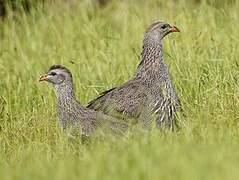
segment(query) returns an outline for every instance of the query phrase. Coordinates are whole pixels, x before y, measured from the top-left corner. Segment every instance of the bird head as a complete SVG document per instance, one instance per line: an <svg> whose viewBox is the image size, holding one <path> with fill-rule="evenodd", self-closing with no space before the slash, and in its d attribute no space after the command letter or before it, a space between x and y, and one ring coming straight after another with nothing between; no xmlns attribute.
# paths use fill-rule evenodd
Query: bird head
<svg viewBox="0 0 239 180"><path fill-rule="evenodd" d="M167 35L174 32L180 32L180 31L176 26L172 26L167 23L161 22L156 22L152 24L151 24L149 28L147 29L146 34L145 32L146 37L150 37L156 39L161 40Z"/></svg>
<svg viewBox="0 0 239 180"><path fill-rule="evenodd" d="M53 84L54 85L58 85L68 82L72 82L72 75L70 71L65 67L61 65L54 65L52 66L51 66L48 72L48 73L45 74L40 77L39 81L42 82L40 81L45 81Z"/></svg>

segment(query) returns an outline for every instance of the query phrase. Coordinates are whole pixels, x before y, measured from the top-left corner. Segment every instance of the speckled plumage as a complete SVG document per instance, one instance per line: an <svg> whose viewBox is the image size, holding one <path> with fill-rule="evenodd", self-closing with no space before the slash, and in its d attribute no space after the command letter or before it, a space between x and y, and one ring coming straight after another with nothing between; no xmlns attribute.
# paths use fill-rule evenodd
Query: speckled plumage
<svg viewBox="0 0 239 180"><path fill-rule="evenodd" d="M149 27L145 34L141 56L141 61L133 78L119 87L114 88L103 93L96 99L90 102L87 107L98 111L102 111L107 114L118 117L119 116L124 119L131 118L135 119L141 123L145 127L149 127L155 114L158 128L165 122L169 127L173 127L173 119L176 111L180 105L179 99L174 88L169 76L167 65L164 62L162 50L162 39L171 32L161 29L164 25L167 29L173 28L169 25L161 22L156 22Z"/></svg>
<svg viewBox="0 0 239 180"><path fill-rule="evenodd" d="M73 88L73 82L71 73L68 69L63 66L59 65L53 65L49 70L48 74L43 76L47 78L43 79L51 83L52 83L55 89L57 100L57 105L58 115L60 123L64 130L68 127L81 128L81 132L87 136L91 136L98 129L105 131L109 130L115 134L121 134L127 130L127 124L120 122L115 118L106 115L101 112L97 112L91 109L84 108L80 103L76 100ZM63 82L58 80L63 77Z"/></svg>

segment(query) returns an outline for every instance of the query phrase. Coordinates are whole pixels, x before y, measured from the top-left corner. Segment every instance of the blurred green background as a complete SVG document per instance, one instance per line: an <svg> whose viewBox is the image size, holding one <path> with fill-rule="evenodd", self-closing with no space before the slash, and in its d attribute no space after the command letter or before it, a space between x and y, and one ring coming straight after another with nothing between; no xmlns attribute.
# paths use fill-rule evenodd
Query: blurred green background
<svg viewBox="0 0 239 180"><path fill-rule="evenodd" d="M68 179L166 179L237 179L239 175L239 111L239 94L238 89L239 69L239 32L239 2L234 0L223 1L195 0L134 0L128 1L124 0L94 1L81 0L29 1L0 1L1 14L0 30L0 179L6 180L11 179L55 179L59 180ZM180 128L175 133L156 129L150 132L143 132L139 129L132 129L125 137L118 140L111 139L103 141L95 141L89 146L69 142L67 136L59 129L55 106L55 98L53 88L45 84L38 83L39 76L47 71L52 64L59 63L68 67L73 73L77 98L84 104L97 96L99 92L120 84L132 77L139 62L144 32L151 23L159 20L167 22L178 27L182 32L169 35L164 40L164 56L174 83L183 105L184 111L184 116L179 114L178 123Z"/></svg>

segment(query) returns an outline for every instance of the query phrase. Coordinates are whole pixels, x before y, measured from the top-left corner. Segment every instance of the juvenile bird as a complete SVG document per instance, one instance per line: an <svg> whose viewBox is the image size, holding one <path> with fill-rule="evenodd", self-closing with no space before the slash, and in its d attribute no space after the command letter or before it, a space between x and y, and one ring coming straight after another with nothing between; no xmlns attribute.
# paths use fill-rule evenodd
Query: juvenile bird
<svg viewBox="0 0 239 180"><path fill-rule="evenodd" d="M101 111L111 116L119 117L125 119L134 119L140 122L144 127L148 128L151 124L152 120L156 118L157 126L159 127L163 124L165 124L171 128L173 128L173 121L175 113L180 106L180 102L169 76L168 68L164 61L162 49L162 41L165 36L173 32L179 32L178 28L174 26L171 26L167 23L161 22L158 22L151 24L145 33L143 42L143 46L141 56L141 60L135 73L134 77L119 87L116 87L104 92L98 97L90 102L87 107L97 111Z"/></svg>
<svg viewBox="0 0 239 180"><path fill-rule="evenodd" d="M41 76L39 81L46 81L54 85L57 101L58 116L60 121L60 123L64 130L68 127L80 127L82 134L88 137L92 136L94 132L98 129L105 131L109 130L116 134L121 134L127 130L127 126L124 122L119 122L117 119L106 115L101 112L98 112L94 110L83 107L76 99L73 88L73 80L71 72L65 67L61 65L54 65L50 67L50 68L47 74Z"/></svg>

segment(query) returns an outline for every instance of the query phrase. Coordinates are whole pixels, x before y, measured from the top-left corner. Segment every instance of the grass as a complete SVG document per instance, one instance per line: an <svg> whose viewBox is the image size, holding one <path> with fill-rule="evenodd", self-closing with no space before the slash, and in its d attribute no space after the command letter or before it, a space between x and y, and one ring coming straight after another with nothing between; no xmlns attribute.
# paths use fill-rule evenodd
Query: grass
<svg viewBox="0 0 239 180"><path fill-rule="evenodd" d="M151 0L146 2L133 0L129 2L116 1L101 9L92 6L86 1L80 1L73 5L58 3L53 6L47 5L43 11L32 11L31 15L12 16L0 24L0 127L0 179L6 180L11 179L55 179L59 180L70 179L181 179L238 179L239 157L239 94L238 90L239 68L238 59L239 55L239 33L239 3L235 2L221 6L214 6L205 2L198 4L184 0L176 3L172 0L156 1ZM164 41L164 56L172 78L182 102L185 116L179 116L178 121L180 128L179 132L171 132L154 130L147 133L136 130L132 130L124 139L95 142L88 146L69 143L66 136L58 126L55 108L55 99L53 89L47 85L38 83L39 76L43 73L53 64L58 63L66 65L73 72L77 97L84 104L98 95L98 93L111 87L121 84L133 75L139 61L144 30L155 20L163 20L180 28L181 33L168 35Z"/></svg>

